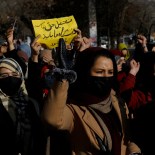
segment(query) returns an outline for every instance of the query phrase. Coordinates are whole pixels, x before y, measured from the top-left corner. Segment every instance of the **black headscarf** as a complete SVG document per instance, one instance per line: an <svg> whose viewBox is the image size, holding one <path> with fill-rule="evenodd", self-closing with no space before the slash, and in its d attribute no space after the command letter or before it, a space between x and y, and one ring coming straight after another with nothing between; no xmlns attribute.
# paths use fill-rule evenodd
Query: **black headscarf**
<svg viewBox="0 0 155 155"><path fill-rule="evenodd" d="M77 96L78 93L82 93L85 89L84 88L89 76L90 76L90 70L94 63L98 57L103 56L108 58L112 60L114 69L114 82L113 89L116 91L118 91L117 74L117 65L114 56L109 50L99 47L91 47L78 54L74 68L73 68L74 70L77 74L77 79L75 83L73 84L71 84L69 91L69 97Z"/></svg>

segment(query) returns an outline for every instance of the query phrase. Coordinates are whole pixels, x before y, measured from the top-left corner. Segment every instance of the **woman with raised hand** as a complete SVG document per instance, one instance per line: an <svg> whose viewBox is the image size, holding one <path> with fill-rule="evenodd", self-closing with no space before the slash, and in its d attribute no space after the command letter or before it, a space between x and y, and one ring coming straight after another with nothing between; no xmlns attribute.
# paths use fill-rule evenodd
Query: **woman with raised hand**
<svg viewBox="0 0 155 155"><path fill-rule="evenodd" d="M75 63L74 70L70 70L70 68L66 67L67 61L65 52L60 48L60 53L59 51L61 61L59 66L53 70L53 76L55 79L55 81L47 96L43 109L42 117L45 122L50 126L58 130L63 130L68 131L70 136L71 148L72 155L99 155L103 154L107 155L122 155L141 154L139 147L134 143L130 141L129 130L127 127L127 123L128 119L127 114L128 110L126 104L120 100L117 95L115 81L116 83L117 66L114 58L112 54L107 50L102 48L96 47L91 47L78 54L77 58Z"/></svg>

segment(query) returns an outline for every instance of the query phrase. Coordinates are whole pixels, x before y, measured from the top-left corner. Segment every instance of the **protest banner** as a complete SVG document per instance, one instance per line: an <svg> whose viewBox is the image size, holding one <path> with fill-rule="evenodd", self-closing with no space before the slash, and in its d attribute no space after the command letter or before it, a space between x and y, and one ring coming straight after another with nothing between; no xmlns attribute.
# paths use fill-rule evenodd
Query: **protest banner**
<svg viewBox="0 0 155 155"><path fill-rule="evenodd" d="M60 38L64 38L66 44L70 44L73 38L77 35L74 29L77 29L77 24L74 18L74 16L67 16L69 17L65 17L50 19L32 20L32 24L34 29L35 35L36 38L38 35L42 35L41 36L38 40L39 43L44 44L50 49L54 48L58 46L58 42Z"/></svg>

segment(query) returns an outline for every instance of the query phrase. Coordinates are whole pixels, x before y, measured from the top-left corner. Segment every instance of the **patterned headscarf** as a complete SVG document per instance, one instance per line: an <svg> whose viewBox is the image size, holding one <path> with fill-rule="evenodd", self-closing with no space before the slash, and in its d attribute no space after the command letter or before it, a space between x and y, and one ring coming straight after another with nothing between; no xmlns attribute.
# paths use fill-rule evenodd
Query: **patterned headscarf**
<svg viewBox="0 0 155 155"><path fill-rule="evenodd" d="M24 75L22 69L18 63L17 61L16 61L12 58L4 58L0 60L0 68L6 68L12 71L20 74L21 76L22 81L21 88L26 95L27 93L27 91L25 86Z"/></svg>
<svg viewBox="0 0 155 155"><path fill-rule="evenodd" d="M0 68L6 68L14 72L21 74L22 81L24 78L23 73L21 67L20 66L14 59L10 58L3 58L5 59L1 59L0 62Z"/></svg>
<svg viewBox="0 0 155 155"><path fill-rule="evenodd" d="M15 96L10 96L10 97L5 94L1 91L0 92L0 98L2 102L3 105L8 112L12 119L17 129L17 136L20 137L24 137L22 136L26 133L24 132L29 132L30 128L30 122L28 116L27 118L27 114L26 110L28 105L28 99L27 92L25 88L24 80L24 76L22 70L20 66L14 59L10 58L5 58L0 60L0 68L6 68L21 75L22 83L19 91L17 95Z"/></svg>

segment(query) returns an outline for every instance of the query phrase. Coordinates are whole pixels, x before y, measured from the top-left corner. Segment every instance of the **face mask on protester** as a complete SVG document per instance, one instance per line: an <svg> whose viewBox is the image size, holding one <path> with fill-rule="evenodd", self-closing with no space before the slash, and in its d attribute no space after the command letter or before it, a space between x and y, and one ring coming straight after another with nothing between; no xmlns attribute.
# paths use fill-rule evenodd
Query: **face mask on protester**
<svg viewBox="0 0 155 155"><path fill-rule="evenodd" d="M9 96L13 96L17 94L19 90L22 83L22 79L20 78L15 77L11 76L8 76L8 77L0 79L0 88L2 91L4 93Z"/></svg>
<svg viewBox="0 0 155 155"><path fill-rule="evenodd" d="M100 98L102 98L106 97L110 94L113 83L113 76L111 77L103 77L91 76L88 78L87 87L86 85L87 89L87 92L91 94Z"/></svg>

